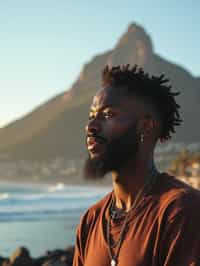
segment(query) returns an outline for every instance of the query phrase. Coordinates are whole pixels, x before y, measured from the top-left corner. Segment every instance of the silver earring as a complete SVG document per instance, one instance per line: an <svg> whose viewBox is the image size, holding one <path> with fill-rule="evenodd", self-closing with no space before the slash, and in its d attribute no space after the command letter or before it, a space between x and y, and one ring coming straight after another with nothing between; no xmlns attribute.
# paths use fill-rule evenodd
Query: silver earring
<svg viewBox="0 0 200 266"><path fill-rule="evenodd" d="M140 138L141 143L145 142L144 141L144 135L145 134L141 133Z"/></svg>

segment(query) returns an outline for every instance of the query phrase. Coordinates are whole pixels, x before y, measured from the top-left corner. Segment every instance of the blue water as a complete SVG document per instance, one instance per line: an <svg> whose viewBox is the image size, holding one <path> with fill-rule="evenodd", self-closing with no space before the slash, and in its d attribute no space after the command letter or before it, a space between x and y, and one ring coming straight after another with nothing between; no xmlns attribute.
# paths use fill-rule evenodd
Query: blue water
<svg viewBox="0 0 200 266"><path fill-rule="evenodd" d="M1 237L0 250L0 256L10 256L13 251L19 246L26 246L30 250L32 257L42 255L48 250L52 250L56 248L62 248L75 243L75 231L81 215L89 206L97 201L107 193L111 189L109 188L86 186L67 186L62 183L58 183L54 185L45 185L4 183L0 183L0 233Z"/></svg>

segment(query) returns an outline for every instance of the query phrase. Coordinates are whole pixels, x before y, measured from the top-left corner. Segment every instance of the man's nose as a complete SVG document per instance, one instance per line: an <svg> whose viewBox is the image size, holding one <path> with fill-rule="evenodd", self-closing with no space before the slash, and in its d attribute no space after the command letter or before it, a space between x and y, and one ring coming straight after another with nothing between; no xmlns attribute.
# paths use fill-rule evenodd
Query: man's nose
<svg viewBox="0 0 200 266"><path fill-rule="evenodd" d="M88 133L98 133L100 130L100 125L97 118L92 118L94 119L91 119L88 123L85 128L87 134Z"/></svg>

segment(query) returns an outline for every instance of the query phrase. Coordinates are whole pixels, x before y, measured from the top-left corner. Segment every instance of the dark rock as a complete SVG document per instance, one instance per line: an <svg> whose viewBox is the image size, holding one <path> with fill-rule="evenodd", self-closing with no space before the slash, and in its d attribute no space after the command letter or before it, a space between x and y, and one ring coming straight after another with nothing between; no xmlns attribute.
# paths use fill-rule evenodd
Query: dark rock
<svg viewBox="0 0 200 266"><path fill-rule="evenodd" d="M3 264L7 259L8 258L0 257L0 266L3 266Z"/></svg>
<svg viewBox="0 0 200 266"><path fill-rule="evenodd" d="M72 266L73 262L74 250L74 246L70 246L66 248L62 250L63 249L58 249L51 251L47 251L45 255L37 258L31 258L28 248L22 247L17 248L15 252L8 258L0 257L0 266Z"/></svg>
<svg viewBox="0 0 200 266"><path fill-rule="evenodd" d="M73 262L74 250L74 246L70 246L63 250L59 249L51 251L47 251L45 256L37 258L34 261L34 266L72 266Z"/></svg>
<svg viewBox="0 0 200 266"><path fill-rule="evenodd" d="M9 260L11 266L30 266L34 265L33 259L30 256L28 249L24 247L20 247L16 249L16 250L11 256Z"/></svg>
<svg viewBox="0 0 200 266"><path fill-rule="evenodd" d="M11 263L10 265L9 259L5 259L1 265L0 263L0 265L5 266L11 266Z"/></svg>
<svg viewBox="0 0 200 266"><path fill-rule="evenodd" d="M68 265L64 262L60 262L59 260L50 260L41 265L44 266L64 266Z"/></svg>

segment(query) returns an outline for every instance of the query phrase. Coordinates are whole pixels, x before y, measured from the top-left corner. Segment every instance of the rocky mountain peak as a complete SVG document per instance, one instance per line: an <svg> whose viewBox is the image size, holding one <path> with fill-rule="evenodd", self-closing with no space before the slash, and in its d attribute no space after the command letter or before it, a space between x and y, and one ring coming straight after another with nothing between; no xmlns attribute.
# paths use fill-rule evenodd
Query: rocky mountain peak
<svg viewBox="0 0 200 266"><path fill-rule="evenodd" d="M127 31L123 34L117 43L111 55L108 60L108 64L113 65L123 64L127 64L128 63L132 65L136 64L142 66L146 64L147 60L151 57L153 53L153 49L152 42L149 36L144 29L140 26L136 24L132 23L128 27Z"/></svg>
<svg viewBox="0 0 200 266"><path fill-rule="evenodd" d="M142 26L137 25L139 24L131 23L128 27L125 33L121 36L117 45L118 46L122 45L131 40L133 41L139 39L147 43L151 46L152 46L151 40L149 36Z"/></svg>
<svg viewBox="0 0 200 266"><path fill-rule="evenodd" d="M106 64L111 65L128 64L133 65L137 64L138 65L144 67L146 66L147 62L151 62L151 60L153 53L152 43L151 39L144 29L140 26L132 22L128 27L124 34L120 38L114 48L108 51L103 54L96 56L89 62L85 64L80 74L78 80L74 84L71 91L78 91L80 87L87 87L88 80L93 81L91 80L96 80L100 73L102 69Z"/></svg>

